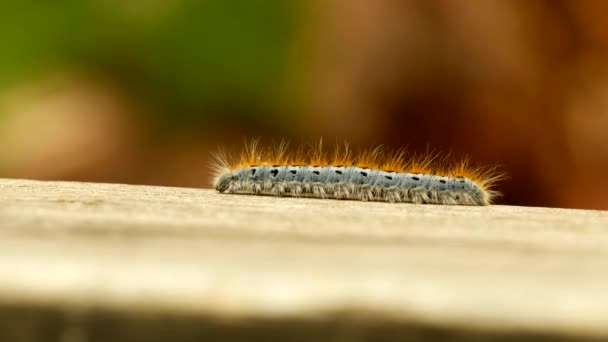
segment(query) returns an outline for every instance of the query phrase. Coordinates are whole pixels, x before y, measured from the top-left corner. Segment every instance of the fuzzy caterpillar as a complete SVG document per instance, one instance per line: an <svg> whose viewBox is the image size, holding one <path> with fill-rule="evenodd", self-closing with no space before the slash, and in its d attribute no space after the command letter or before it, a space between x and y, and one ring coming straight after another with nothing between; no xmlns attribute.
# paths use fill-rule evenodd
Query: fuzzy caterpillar
<svg viewBox="0 0 608 342"><path fill-rule="evenodd" d="M321 143L306 150L302 145L296 153L288 153L286 142L266 149L260 147L258 141L247 143L239 158L233 158L221 151L214 155L215 159L213 166L213 187L221 193L327 198L369 201L404 202L463 205L489 205L500 194L492 189L493 184L505 177L494 168L475 168L470 166L467 159L452 165L436 154L419 155L409 156L403 148L389 153L378 147L354 156L348 145L336 148L330 157L324 150Z"/></svg>

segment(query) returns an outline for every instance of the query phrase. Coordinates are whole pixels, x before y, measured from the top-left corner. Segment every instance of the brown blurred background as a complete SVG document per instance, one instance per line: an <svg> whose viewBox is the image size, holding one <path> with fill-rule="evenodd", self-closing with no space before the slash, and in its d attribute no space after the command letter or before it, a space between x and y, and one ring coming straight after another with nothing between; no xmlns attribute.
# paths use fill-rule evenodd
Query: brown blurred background
<svg viewBox="0 0 608 342"><path fill-rule="evenodd" d="M269 138L347 140L357 145L407 146L414 152L429 148L450 153L456 158L467 155L479 163L500 164L510 177L498 187L505 194L500 203L526 205L608 209L608 20L608 2L601 0L379 0L318 0L314 1L254 0L232 1L219 0L127 1L112 0L64 1L47 2L22 1L3 6L0 16L0 177L96 181L198 187L209 187L208 164L211 152L221 145L239 146L243 136Z"/></svg>

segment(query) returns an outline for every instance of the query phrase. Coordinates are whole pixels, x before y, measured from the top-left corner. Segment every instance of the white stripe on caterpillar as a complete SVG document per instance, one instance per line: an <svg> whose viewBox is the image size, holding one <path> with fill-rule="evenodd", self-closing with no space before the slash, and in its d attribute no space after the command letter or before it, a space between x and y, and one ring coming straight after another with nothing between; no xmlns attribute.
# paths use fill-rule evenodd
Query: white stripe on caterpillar
<svg viewBox="0 0 608 342"><path fill-rule="evenodd" d="M346 199L368 201L406 202L421 203L473 205L489 205L499 193L489 189L495 182L504 177L493 169L484 170L469 168L466 161L451 167L443 167L443 172L438 171L434 174L420 171L428 170L435 157L424 157L405 163L403 150L390 154L384 154L378 149L367 151L358 158L351 158L347 145L341 157L338 148L331 161L321 152L321 146L304 155L300 154L290 156L285 153L286 145L282 144L266 155L258 150L257 142L253 142L235 165L231 165L223 154L216 155L215 176L213 183L214 188L221 193L245 194ZM377 165L398 165L399 172L372 166ZM303 159L312 163L305 165L301 163Z"/></svg>

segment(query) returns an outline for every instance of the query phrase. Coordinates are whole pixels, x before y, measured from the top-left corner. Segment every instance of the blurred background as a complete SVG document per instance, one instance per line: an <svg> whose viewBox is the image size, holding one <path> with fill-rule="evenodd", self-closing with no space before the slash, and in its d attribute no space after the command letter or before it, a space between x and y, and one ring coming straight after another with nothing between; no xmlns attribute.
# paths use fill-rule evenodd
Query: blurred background
<svg viewBox="0 0 608 342"><path fill-rule="evenodd" d="M0 177L130 183L210 188L208 168L210 153L220 146L241 146L243 136L300 140L350 141L356 146L408 146L413 153L432 149L451 153L455 159L466 155L479 164L500 164L511 178L498 185L504 196L499 203L558 207L608 209L608 2L601 0L375 0L235 0L150 0L142 1L98 0L57 2L23 1L4 5L0 14Z"/></svg>

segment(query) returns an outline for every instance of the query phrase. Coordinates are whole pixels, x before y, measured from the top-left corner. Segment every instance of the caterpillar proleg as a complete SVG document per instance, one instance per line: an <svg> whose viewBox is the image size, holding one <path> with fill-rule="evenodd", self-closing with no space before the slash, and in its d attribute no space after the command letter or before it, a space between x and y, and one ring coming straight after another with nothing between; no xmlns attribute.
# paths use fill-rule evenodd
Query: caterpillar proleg
<svg viewBox="0 0 608 342"><path fill-rule="evenodd" d="M390 152L381 148L369 149L354 155L348 145L336 147L331 156L323 150L322 141L317 145L306 148L302 146L294 153L288 153L286 142L267 148L259 147L259 141L255 140L246 145L239 157L233 158L221 151L215 155L213 187L221 193L326 198L371 201L402 202L462 205L489 205L500 194L492 189L496 182L503 178L503 174L496 172L496 168L486 168L472 167L466 158L458 163L450 163L436 154L418 155L410 156L404 148Z"/></svg>

